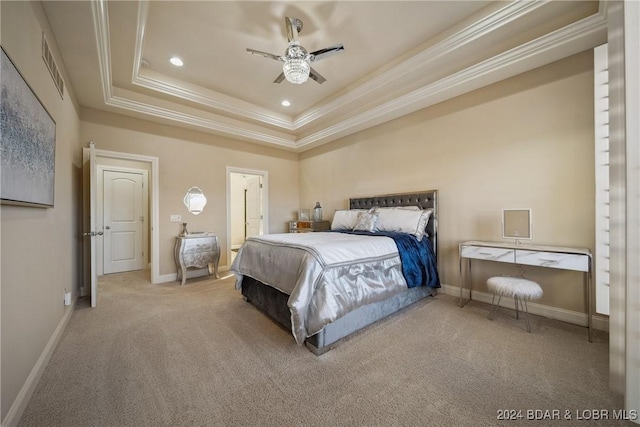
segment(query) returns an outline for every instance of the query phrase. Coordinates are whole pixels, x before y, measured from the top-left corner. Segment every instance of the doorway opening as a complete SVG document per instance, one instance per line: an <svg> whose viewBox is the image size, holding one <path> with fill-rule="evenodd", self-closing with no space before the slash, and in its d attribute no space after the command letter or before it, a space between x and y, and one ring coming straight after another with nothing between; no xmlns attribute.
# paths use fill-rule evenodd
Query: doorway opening
<svg viewBox="0 0 640 427"><path fill-rule="evenodd" d="M261 171L227 167L227 243L227 260L230 267L237 251L247 238L268 233L268 205L268 175L266 171Z"/></svg>
<svg viewBox="0 0 640 427"><path fill-rule="evenodd" d="M121 164L142 167L142 169L101 164L98 164L97 228L104 232L100 238L101 244L97 245L97 259L98 275L143 270L149 266L149 238L150 234L148 182L149 169L142 165L123 162Z"/></svg>
<svg viewBox="0 0 640 427"><path fill-rule="evenodd" d="M95 143L91 142L88 148L83 148L83 180L84 192L83 217L84 229L91 232L91 244L85 245L84 258L84 272L85 280L80 292L82 296L91 295L93 307L97 304L97 281L98 271L97 264L98 253L97 248L101 246L101 240L104 230L98 228L96 222L98 216L97 202L98 198L97 183L98 167L126 167L132 169L141 169L147 171L147 194L148 200L144 202L148 210L144 217L148 217L145 226L147 236L144 240L148 242L148 249L144 264L150 266L151 283L155 284L173 280L175 276L168 275L160 276L159 271L159 187L158 182L159 160L155 157L95 149ZM91 180L95 183L90 186Z"/></svg>

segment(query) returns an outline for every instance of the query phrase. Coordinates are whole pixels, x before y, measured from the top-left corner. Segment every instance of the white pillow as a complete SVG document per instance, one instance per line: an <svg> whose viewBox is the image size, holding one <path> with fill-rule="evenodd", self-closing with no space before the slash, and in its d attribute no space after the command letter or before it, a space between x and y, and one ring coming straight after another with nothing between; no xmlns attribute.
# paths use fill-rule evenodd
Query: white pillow
<svg viewBox="0 0 640 427"><path fill-rule="evenodd" d="M426 227L433 212L433 208L428 208L423 211L418 225L417 230L415 235L419 242L422 238L424 236L430 237L426 231Z"/></svg>
<svg viewBox="0 0 640 427"><path fill-rule="evenodd" d="M376 230L383 231L401 232L415 235L418 240L421 240L425 233L426 226L434 209L418 210L394 209L381 209L377 211L379 217Z"/></svg>
<svg viewBox="0 0 640 427"><path fill-rule="evenodd" d="M365 211L358 209L356 210L336 210L332 221L331 230L353 230L357 222L358 213Z"/></svg>
<svg viewBox="0 0 640 427"><path fill-rule="evenodd" d="M405 206L385 207L379 207L376 209L381 210L393 209L402 210L412 210L417 211L415 210L420 210L422 209L418 206L414 205L415 206Z"/></svg>
<svg viewBox="0 0 640 427"><path fill-rule="evenodd" d="M353 229L355 231L364 231L375 232L377 228L377 224L379 216L377 212L371 213L368 211L360 211L357 216L357 220L356 224Z"/></svg>
<svg viewBox="0 0 640 427"><path fill-rule="evenodd" d="M415 234L418 230L418 225L422 214L421 210L389 209L381 209L377 211L379 217L378 219L377 230L381 231L400 232Z"/></svg>

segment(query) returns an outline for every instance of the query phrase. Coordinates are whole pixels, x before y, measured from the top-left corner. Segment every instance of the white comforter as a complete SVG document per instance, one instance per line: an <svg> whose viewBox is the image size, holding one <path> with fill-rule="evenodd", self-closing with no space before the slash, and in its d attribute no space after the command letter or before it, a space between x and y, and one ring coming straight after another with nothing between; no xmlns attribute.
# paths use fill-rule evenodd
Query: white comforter
<svg viewBox="0 0 640 427"><path fill-rule="evenodd" d="M237 276L236 287L240 289L243 276L248 276L276 288L289 295L288 305L291 312L292 332L298 344L302 344L306 338L320 331L324 326L362 305L380 301L407 289L397 248L392 238L381 236L367 236L328 232L274 234L250 238L244 243L230 269Z"/></svg>

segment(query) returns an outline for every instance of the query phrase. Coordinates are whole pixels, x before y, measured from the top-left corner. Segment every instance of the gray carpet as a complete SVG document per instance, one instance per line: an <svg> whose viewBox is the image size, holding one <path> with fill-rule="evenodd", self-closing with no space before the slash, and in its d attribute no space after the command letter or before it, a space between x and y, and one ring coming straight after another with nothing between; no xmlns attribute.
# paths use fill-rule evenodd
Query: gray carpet
<svg viewBox="0 0 640 427"><path fill-rule="evenodd" d="M366 329L319 357L296 345L291 335L243 300L230 277L216 281L209 278L189 280L183 288L174 283L151 286L145 273L108 275L100 280L98 308L89 309L86 300L79 303L20 421L20 426L130 426L307 425L311 426L366 425L430 426L551 425L628 425L632 423L575 420L589 410L620 410L624 399L608 391L608 344L606 334L596 331L593 344L587 342L585 328L533 316L533 334L526 333L524 322L515 320L512 311L501 309L494 321L487 321L488 305L472 302L463 309L457 307L457 299L443 294L419 303ZM527 410L559 410L562 420L526 421ZM522 411L523 420L498 421L499 410ZM567 410L574 420L563 420Z"/></svg>

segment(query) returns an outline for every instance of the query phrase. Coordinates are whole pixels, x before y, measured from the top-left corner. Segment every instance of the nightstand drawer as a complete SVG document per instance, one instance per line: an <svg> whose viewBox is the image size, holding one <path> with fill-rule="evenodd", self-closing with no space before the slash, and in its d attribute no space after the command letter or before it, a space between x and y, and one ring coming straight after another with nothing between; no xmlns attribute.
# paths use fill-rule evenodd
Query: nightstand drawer
<svg viewBox="0 0 640 427"><path fill-rule="evenodd" d="M213 252L217 248L216 241L210 238L204 238L200 239L195 239L192 241L187 241L184 248L183 253L188 254L204 252Z"/></svg>
<svg viewBox="0 0 640 427"><path fill-rule="evenodd" d="M331 223L328 221L301 221L289 221L289 232L293 233L308 232L325 231L330 229Z"/></svg>
<svg viewBox="0 0 640 427"><path fill-rule="evenodd" d="M589 259L588 255L576 254L570 254L558 252L546 252L522 250L516 250L516 264L538 266L587 272L589 268Z"/></svg>
<svg viewBox="0 0 640 427"><path fill-rule="evenodd" d="M487 260L502 262L513 263L515 258L515 251L512 249L490 247L474 246L462 246L461 251L461 257L467 258Z"/></svg>

